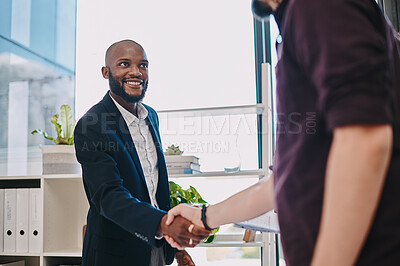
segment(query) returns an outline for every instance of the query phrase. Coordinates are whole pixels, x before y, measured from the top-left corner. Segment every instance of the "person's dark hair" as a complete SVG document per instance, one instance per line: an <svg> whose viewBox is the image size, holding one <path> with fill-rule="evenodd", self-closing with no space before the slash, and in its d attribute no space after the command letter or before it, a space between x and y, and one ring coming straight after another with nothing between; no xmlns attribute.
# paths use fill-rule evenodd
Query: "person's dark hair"
<svg viewBox="0 0 400 266"><path fill-rule="evenodd" d="M270 6L266 3L262 1L258 0L253 0L252 3L252 10L254 17L256 17L258 19L264 19L266 18L273 13L273 11Z"/></svg>

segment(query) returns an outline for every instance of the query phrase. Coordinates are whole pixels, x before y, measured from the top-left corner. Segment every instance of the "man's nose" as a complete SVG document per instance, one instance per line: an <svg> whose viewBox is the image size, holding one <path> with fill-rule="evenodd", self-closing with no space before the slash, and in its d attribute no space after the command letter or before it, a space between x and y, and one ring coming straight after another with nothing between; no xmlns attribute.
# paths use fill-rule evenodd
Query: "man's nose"
<svg viewBox="0 0 400 266"><path fill-rule="evenodd" d="M129 69L129 74L135 76L141 76L143 75L138 66L136 66L132 65Z"/></svg>

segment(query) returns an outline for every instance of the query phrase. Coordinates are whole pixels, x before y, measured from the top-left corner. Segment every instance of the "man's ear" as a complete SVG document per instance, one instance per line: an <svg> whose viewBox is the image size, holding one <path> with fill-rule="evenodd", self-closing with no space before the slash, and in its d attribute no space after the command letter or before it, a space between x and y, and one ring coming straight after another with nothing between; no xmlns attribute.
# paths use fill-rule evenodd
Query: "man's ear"
<svg viewBox="0 0 400 266"><path fill-rule="evenodd" d="M109 68L105 66L103 66L101 70L102 74L105 79L109 79Z"/></svg>

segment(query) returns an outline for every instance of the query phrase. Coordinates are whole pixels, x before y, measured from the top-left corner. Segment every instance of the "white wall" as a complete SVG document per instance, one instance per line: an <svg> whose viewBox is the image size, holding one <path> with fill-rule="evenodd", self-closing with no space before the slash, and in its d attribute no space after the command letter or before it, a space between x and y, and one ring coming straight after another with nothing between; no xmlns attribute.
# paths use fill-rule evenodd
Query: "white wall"
<svg viewBox="0 0 400 266"><path fill-rule="evenodd" d="M253 28L250 6L251 1L209 0L196 1L190 0L116 0L112 1L102 0L82 0L77 3L77 47L76 102L76 118L81 117L90 107L101 99L108 88L107 81L102 78L100 70L104 63L104 53L108 46L114 42L123 39L132 39L142 44L146 51L150 62L150 76L148 93L144 101L159 110L176 108L248 104L255 103L254 45Z"/></svg>

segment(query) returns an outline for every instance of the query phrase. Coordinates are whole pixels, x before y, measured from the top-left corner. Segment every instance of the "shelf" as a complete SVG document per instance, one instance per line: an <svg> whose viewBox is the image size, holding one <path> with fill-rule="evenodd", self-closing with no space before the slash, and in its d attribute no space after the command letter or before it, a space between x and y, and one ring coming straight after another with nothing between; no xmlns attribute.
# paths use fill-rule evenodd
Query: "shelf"
<svg viewBox="0 0 400 266"><path fill-rule="evenodd" d="M18 253L12 252L14 253L9 252L5 253L4 252L0 252L0 256L6 256L23 257L40 257L40 254L32 253Z"/></svg>
<svg viewBox="0 0 400 266"><path fill-rule="evenodd" d="M20 180L35 179L39 179L43 176L39 175L33 175L31 176L2 176L1 175L0 180Z"/></svg>
<svg viewBox="0 0 400 266"><path fill-rule="evenodd" d="M253 242L246 242L241 239L243 239L243 235L233 234L216 234L215 237L214 241L211 243L202 243L196 246L197 247L264 247L264 243L262 240L261 234L256 234L255 241Z"/></svg>
<svg viewBox="0 0 400 266"><path fill-rule="evenodd" d="M251 242L239 241L214 241L211 243L202 243L196 246L197 247L264 247L264 243L260 241Z"/></svg>
<svg viewBox="0 0 400 266"><path fill-rule="evenodd" d="M80 174L53 174L49 175L42 175L43 178L47 180L48 179L82 179L82 175Z"/></svg>
<svg viewBox="0 0 400 266"><path fill-rule="evenodd" d="M52 174L48 175L42 175L22 176L0 176L0 180L23 180L42 179L40 178L47 179L81 179L82 175L80 174Z"/></svg>
<svg viewBox="0 0 400 266"><path fill-rule="evenodd" d="M256 104L252 105L229 106L219 107L198 108L186 109L162 110L156 111L160 116L165 114L169 117L173 117L190 116L188 115L195 116L212 116L232 115L253 114L263 114L265 107L263 104Z"/></svg>
<svg viewBox="0 0 400 266"><path fill-rule="evenodd" d="M241 178L256 177L260 178L264 176L265 175L263 170L261 169L257 169L255 170L246 170L240 171L236 173L227 173L223 171L219 171L205 172L197 174L178 174L180 175L169 174L169 178L228 178L226 177L233 178Z"/></svg>
<svg viewBox="0 0 400 266"><path fill-rule="evenodd" d="M216 171L204 172L197 174L169 174L169 178L204 178L202 177L209 178L224 178L228 177L232 178L255 177L263 177L265 172L261 169L256 169L254 170L245 170L235 173L227 173L223 171ZM30 176L16 177L18 178L12 177L1 177L0 180L31 179L39 179L43 178L45 180L75 180L81 182L82 176L81 174L55 174L53 175Z"/></svg>
<svg viewBox="0 0 400 266"><path fill-rule="evenodd" d="M81 257L82 255L82 250L77 248L78 249L67 249L52 251L43 253L43 256L48 257Z"/></svg>

